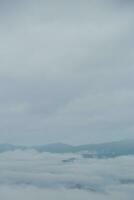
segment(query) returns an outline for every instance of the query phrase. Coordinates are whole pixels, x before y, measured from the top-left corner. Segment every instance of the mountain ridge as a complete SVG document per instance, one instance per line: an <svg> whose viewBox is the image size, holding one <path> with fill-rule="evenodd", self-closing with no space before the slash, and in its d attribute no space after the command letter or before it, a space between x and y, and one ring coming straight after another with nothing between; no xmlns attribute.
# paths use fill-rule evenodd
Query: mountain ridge
<svg viewBox="0 0 134 200"><path fill-rule="evenodd" d="M90 157L100 157L98 158L107 157L114 157L126 155L134 155L134 139L127 139L129 140L124 140L109 142L102 143L96 144L91 144L79 145L75 146L62 143L53 143L45 145L40 145L36 146L36 145L28 147L29 146L21 145L4 144L0 144L0 153L7 152L7 151L24 150L29 150L33 149L41 153L43 152L56 153L82 153L83 156L87 158Z"/></svg>

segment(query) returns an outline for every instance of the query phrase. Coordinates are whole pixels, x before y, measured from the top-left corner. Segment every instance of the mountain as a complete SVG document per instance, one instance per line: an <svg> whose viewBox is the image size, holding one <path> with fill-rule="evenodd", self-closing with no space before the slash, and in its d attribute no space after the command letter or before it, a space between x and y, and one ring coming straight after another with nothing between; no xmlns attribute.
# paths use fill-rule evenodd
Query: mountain
<svg viewBox="0 0 134 200"><path fill-rule="evenodd" d="M85 145L77 146L75 149L76 153L78 151L84 151L89 153L83 154L84 157L84 155L88 157L88 155L92 157L100 157L98 158L107 157L113 157L129 155L134 155L134 140L123 140L121 141L113 142L98 144Z"/></svg>
<svg viewBox="0 0 134 200"><path fill-rule="evenodd" d="M42 146L34 146L33 149L35 149L40 152L44 152L57 153L65 153L73 151L74 146L73 148L73 146L61 143L52 143L54 144L50 144Z"/></svg>
<svg viewBox="0 0 134 200"><path fill-rule="evenodd" d="M28 149L28 147L19 145L5 144L0 144L0 153L2 153L8 151L13 151L18 150L16 149L23 150Z"/></svg>
<svg viewBox="0 0 134 200"><path fill-rule="evenodd" d="M134 155L134 140L121 140L123 141L112 142L97 144L89 144L85 145L73 146L61 143L48 144L48 145L33 146L29 147L25 146L17 146L9 144L0 144L0 152L13 151L18 149L22 150L33 149L39 152L61 153L81 153L81 155L85 158L95 158L93 157L101 158L105 158L121 156L126 155Z"/></svg>

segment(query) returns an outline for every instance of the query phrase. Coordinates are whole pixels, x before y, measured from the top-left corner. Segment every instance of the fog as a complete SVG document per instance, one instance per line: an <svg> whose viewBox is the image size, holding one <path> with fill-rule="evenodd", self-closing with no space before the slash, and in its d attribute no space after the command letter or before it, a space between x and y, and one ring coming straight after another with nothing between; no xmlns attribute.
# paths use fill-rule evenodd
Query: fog
<svg viewBox="0 0 134 200"><path fill-rule="evenodd" d="M65 199L69 200L82 199L86 200L92 197L92 200L104 199L115 199L132 200L134 192L134 156L124 156L116 158L102 159L84 159L79 152L79 154L61 154L40 153L33 150L27 151L29 150L22 151L16 150L18 151L2 153L0 155L0 198L3 200L7 200L11 199L15 200L19 199L32 200L42 200L46 198L50 200L53 199ZM74 160L70 162L63 162L70 158L74 158Z"/></svg>

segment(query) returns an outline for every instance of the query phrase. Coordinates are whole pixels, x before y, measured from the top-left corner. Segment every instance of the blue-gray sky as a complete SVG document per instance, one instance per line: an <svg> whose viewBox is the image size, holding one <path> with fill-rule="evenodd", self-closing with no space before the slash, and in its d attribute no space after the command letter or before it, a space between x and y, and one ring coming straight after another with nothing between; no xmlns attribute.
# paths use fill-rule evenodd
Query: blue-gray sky
<svg viewBox="0 0 134 200"><path fill-rule="evenodd" d="M123 139L134 137L134 6L133 1L109 0L57 0L15 0L11 1L7 0L0 0L0 142L24 144L43 144L54 142L64 142L72 144L99 142Z"/></svg>

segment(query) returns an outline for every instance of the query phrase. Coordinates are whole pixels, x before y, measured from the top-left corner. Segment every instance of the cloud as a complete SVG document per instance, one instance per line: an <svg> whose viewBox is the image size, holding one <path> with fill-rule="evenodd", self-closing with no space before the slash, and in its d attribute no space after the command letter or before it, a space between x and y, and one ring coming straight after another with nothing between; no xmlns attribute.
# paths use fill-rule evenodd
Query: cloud
<svg viewBox="0 0 134 200"><path fill-rule="evenodd" d="M18 151L2 153L0 155L0 178L0 195L3 200L14 199L20 198L21 199L41 199L45 198L52 199L55 197L62 200L65 195L65 199L83 199L92 198L93 200L100 199L132 199L133 195L132 195L134 187L133 180L134 182L134 171L133 167L134 157L132 156L121 157L113 159L86 159L82 158L80 154L57 154L43 153L41 154L35 151L24 151ZM77 158L74 162L70 163L64 163L63 160L73 157Z"/></svg>
<svg viewBox="0 0 134 200"><path fill-rule="evenodd" d="M115 193L110 195L112 196L107 196L98 194L94 194L86 192L75 190L77 191L71 191L73 190L68 191L63 189L58 190L52 190L50 189L44 190L37 188L32 187L26 188L22 188L12 187L14 188L2 187L4 188L0 188L1 196L3 200L15 199L15 200L19 198L21 200L26 199L35 200L39 199L42 200L45 198L52 200L56 198L60 200L61 199L69 200L70 199L74 200L72 199L82 200L80 199L87 200L88 198L92 198L94 200L105 200L108 198L109 200L113 200L113 199L117 200L120 198L123 200L130 199L128 200L132 200L132 194L133 188L130 188L132 189L128 191L130 192L127 196L124 191L125 190L120 190L118 187L118 191L114 192Z"/></svg>
<svg viewBox="0 0 134 200"><path fill-rule="evenodd" d="M133 57L133 31L134 33L133 21L134 17L132 1L103 1L61 1L30 1L12 1L12 3L8 1L0 1L0 20L1 24L0 41L0 91L1 95L0 102L0 138L2 142L23 143L44 143L59 141L77 143L87 143L87 137L92 142L104 141L129 137L133 137L133 132L134 128L131 122L133 117L129 104L133 107L133 76L134 70L133 66L134 62Z"/></svg>

